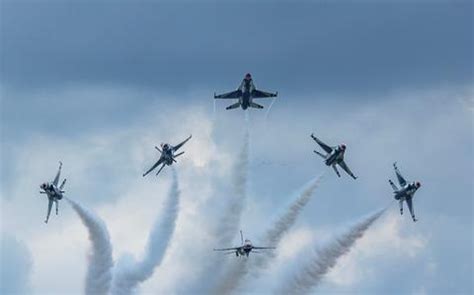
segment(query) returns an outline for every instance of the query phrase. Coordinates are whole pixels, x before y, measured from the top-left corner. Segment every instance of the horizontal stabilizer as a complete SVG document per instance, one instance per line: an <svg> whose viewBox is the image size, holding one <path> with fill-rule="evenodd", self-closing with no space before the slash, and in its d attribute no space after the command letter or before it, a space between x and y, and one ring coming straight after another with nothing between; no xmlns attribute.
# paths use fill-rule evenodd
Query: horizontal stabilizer
<svg viewBox="0 0 474 295"><path fill-rule="evenodd" d="M59 188L61 190L62 190L65 184L67 179L64 179Z"/></svg>
<svg viewBox="0 0 474 295"><path fill-rule="evenodd" d="M319 152L315 150L313 152L317 154L323 158L326 159L326 156Z"/></svg>
<svg viewBox="0 0 474 295"><path fill-rule="evenodd" d="M261 109L265 108L261 105L253 102L250 102L249 106L253 108Z"/></svg>
<svg viewBox="0 0 474 295"><path fill-rule="evenodd" d="M227 107L226 106L226 110L234 109L240 107L240 102L238 102L236 103L231 105Z"/></svg>

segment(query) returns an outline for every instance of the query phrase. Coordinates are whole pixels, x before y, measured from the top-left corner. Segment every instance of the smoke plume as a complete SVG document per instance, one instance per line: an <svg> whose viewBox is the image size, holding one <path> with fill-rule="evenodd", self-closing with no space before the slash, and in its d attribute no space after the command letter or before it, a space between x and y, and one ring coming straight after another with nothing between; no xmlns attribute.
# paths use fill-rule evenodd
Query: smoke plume
<svg viewBox="0 0 474 295"><path fill-rule="evenodd" d="M307 294L320 283L323 278L336 264L339 258L349 252L355 244L358 239L362 238L368 228L384 213L385 209L383 209L373 214L349 228L349 230L340 236L336 238L327 245L317 250L313 256L308 259L309 263L300 269L295 274L282 284L280 288L277 292L283 294Z"/></svg>
<svg viewBox="0 0 474 295"><path fill-rule="evenodd" d="M151 277L156 269L161 263L171 240L175 228L179 207L179 202L180 194L177 175L174 167L172 170L173 177L171 186L164 207L162 216L156 220L149 236L144 256L141 261L135 262L131 255L126 255L119 260L113 283L112 294L131 294L137 288L139 284L145 281Z"/></svg>
<svg viewBox="0 0 474 295"><path fill-rule="evenodd" d="M232 241L239 229L241 216L244 209L247 196L248 177L249 171L250 143L249 125L247 111L244 119L246 127L241 149L236 161L232 169L232 187L231 192L227 197L227 204L223 211L223 214L216 223L216 225L212 230L212 236L217 237L214 241L214 247L221 245L227 245ZM202 277L197 283L203 292L209 293L216 283L220 278L215 274L224 266L221 255L215 255L205 262L203 266Z"/></svg>
<svg viewBox="0 0 474 295"><path fill-rule="evenodd" d="M284 212L267 231L263 239L261 239L262 246L275 246L277 247L283 236L294 224L300 213L309 201L317 187L318 187L323 175L321 175L308 182L298 193L296 199L292 202L290 204ZM266 268L270 260L275 257L275 251L265 251L260 254L254 255L250 261L238 262L233 264L218 286L216 292L220 294L226 293L230 293L238 287L244 277L252 270L253 274L252 277L256 277L261 269Z"/></svg>
<svg viewBox="0 0 474 295"><path fill-rule="evenodd" d="M66 198L80 218L82 222L86 227L89 233L89 239L92 245L91 251L88 256L88 267L86 277L85 290L85 294L107 294L110 288L112 279L113 260L112 255L112 246L110 242L109 234L104 222L92 212L83 207L79 204L71 200Z"/></svg>

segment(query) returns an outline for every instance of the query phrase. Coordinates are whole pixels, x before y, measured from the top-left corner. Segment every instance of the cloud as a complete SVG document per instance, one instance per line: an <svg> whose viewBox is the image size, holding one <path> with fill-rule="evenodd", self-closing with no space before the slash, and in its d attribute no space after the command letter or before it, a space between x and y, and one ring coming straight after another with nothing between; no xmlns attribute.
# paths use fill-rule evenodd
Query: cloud
<svg viewBox="0 0 474 295"><path fill-rule="evenodd" d="M336 224L340 224L357 215L390 202L392 195L386 179L393 176L391 163L398 159L401 171L410 179L420 179L424 185L415 198L415 209L420 222L413 224L403 217L390 215L373 229L388 223L379 233L384 241L377 245L378 237L366 236L378 247L369 253L357 247L346 266L349 271L335 269L319 287L318 291L364 290L412 292L419 283L429 294L443 281L456 281L460 287L444 283L442 291L470 290L468 278L473 269L465 261L471 251L468 243L458 242L454 245L447 240L462 241L472 233L472 168L458 159L459 154L470 159L473 155L471 113L452 96L466 97L465 89L452 88L392 93L379 99L359 97L356 104L340 96L322 97L310 94L276 102L266 128L262 125L264 113L251 112L250 119L252 142L247 203L242 213L241 223L251 237L262 236L268 225L288 202L288 194L301 184L301 180L319 174L327 168L312 153L313 145L308 134L316 132L331 145L343 141L348 145L347 160L352 170L361 177L356 181L346 177L336 178L330 170L318 194L318 202L310 202L291 231L282 238L286 245L300 244L287 239L303 229L312 229L315 233L303 235L313 243L327 239ZM82 121L75 111L60 105L43 119L53 126L58 112L66 121L53 131L34 128L34 121L25 116L27 137L2 137L2 177L4 181L1 188L2 228L12 232L30 249L36 271L31 274L32 293L73 293L82 288L87 265L83 258L88 248L83 227L68 206L60 205L60 213L46 227L43 222L47 202L37 194L38 183L54 177L59 159L64 161L63 172L68 179L67 195L95 210L107 223L116 253L142 253L148 237L140 229L151 227L169 188L171 171L166 168L159 177L142 178L141 173L158 157L152 147L162 141L178 142L192 132L194 138L183 148L186 152L176 165L180 173L181 209L172 241L160 268L140 289L145 293L166 293L201 292L208 283L200 280L202 267L210 258L219 238L212 234L226 205L232 181L232 168L242 143L243 113L218 111L213 125L210 106L183 104L189 97L181 99L164 95L159 103L147 105L146 110L127 103L128 112L138 114L121 122L122 113L112 118L113 124L81 129L81 124L88 126L87 117ZM294 254L284 251L257 281L248 283L258 291L275 288L274 278L297 267L293 262L307 249L305 244ZM80 123L74 131L67 130L67 117ZM63 104L81 96L72 90ZM368 270L360 275L351 271L361 265ZM124 96L140 95L140 90L130 89ZM404 284L399 286L390 280L396 274ZM194 99L206 101L206 95L192 94ZM227 257L224 265L235 263L234 257ZM391 257L406 258L406 263L399 263ZM459 266L464 274L452 275ZM424 269L411 274L409 269ZM112 99L104 105L114 104ZM456 201L447 201L448 196Z"/></svg>
<svg viewBox="0 0 474 295"><path fill-rule="evenodd" d="M1 263L0 272L0 293L5 294L25 294L31 292L30 278L32 273L33 260L29 248L21 241L20 241L13 236L7 233L2 231L0 239L0 259Z"/></svg>

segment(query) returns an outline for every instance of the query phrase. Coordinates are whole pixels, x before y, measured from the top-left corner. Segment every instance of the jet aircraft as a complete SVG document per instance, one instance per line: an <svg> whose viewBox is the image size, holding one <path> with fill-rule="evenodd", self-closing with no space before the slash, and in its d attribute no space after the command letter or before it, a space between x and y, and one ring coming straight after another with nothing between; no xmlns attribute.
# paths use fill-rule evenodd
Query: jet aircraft
<svg viewBox="0 0 474 295"><path fill-rule="evenodd" d="M247 73L244 78L241 84L237 90L222 94L216 95L214 92L214 99L238 99L238 102L231 105L226 108L227 110L232 109L238 108L240 106L244 111L249 107L254 108L261 109L265 108L261 105L254 102L253 103L253 99L275 97L278 95L278 92L274 93L267 92L256 89L254 84L250 73Z"/></svg>
<svg viewBox="0 0 474 295"><path fill-rule="evenodd" d="M403 201L406 201L408 207L411 215L414 222L418 221L417 220L414 213L412 200L416 191L421 187L421 183L419 181L408 183L404 178L399 171L395 161L393 165L399 184L401 188L400 189L394 184L392 180L389 179L389 182L392 187L394 191L394 198L399 201L400 209L400 214L403 215Z"/></svg>
<svg viewBox="0 0 474 295"><path fill-rule="evenodd" d="M64 179L59 187L58 186L61 170L62 166L62 162L59 162L59 168L57 173L54 179L51 183L46 182L40 185L40 189L42 189L41 194L46 194L48 198L48 205L47 214L45 222L46 223L48 222L53 203L53 201L56 205L56 215L58 215L58 201L62 199L64 193L63 188L66 182L66 179Z"/></svg>
<svg viewBox="0 0 474 295"><path fill-rule="evenodd" d="M235 253L236 257L243 256L249 257L250 252L257 253L262 253L257 251L252 251L255 250L265 250L276 249L276 247L261 247L253 246L253 245L250 240L246 239L244 240L242 231L240 231L241 241L242 246L230 248L212 249L215 251L224 251L228 252L224 254L231 254Z"/></svg>
<svg viewBox="0 0 474 295"><path fill-rule="evenodd" d="M191 139L192 135L189 136L189 137L182 142L175 146L169 145L171 144L163 143L161 145L161 149L155 146L155 150L156 148L160 153L161 154L159 160L147 171L143 174L143 178L145 176L157 167L157 166L162 165L156 174L157 176L161 171L165 165L171 166L170 165L174 164L172 163L177 161L174 159L181 155L185 153L183 152L177 154L173 154L180 148L190 139Z"/></svg>
<svg viewBox="0 0 474 295"><path fill-rule="evenodd" d="M344 160L344 156L346 149L346 144L340 144L339 146L331 147L324 143L312 134L311 133L311 137L327 154L323 154L315 150L313 151L324 159L327 166L332 166L339 178L340 174L337 169L336 165L338 165L348 174L354 179L358 179L351 171L347 165Z"/></svg>

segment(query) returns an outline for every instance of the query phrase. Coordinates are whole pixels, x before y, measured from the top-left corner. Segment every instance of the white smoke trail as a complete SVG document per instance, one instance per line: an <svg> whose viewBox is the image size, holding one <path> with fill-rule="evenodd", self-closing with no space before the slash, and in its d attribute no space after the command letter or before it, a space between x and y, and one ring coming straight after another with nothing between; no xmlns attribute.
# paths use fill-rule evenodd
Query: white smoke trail
<svg viewBox="0 0 474 295"><path fill-rule="evenodd" d="M309 258L309 263L305 266L297 271L293 276L283 283L277 292L281 294L307 294L320 283L323 278L336 264L339 258L349 252L355 244L358 239L362 238L368 228L383 214L386 209L383 209L373 214L352 226L347 232L336 238L326 246L317 250L316 251L314 256Z"/></svg>
<svg viewBox="0 0 474 295"><path fill-rule="evenodd" d="M82 222L88 230L89 234L89 240L91 241L92 245L91 251L88 257L88 266L85 285L85 294L108 294L110 288L113 275L112 271L114 263L112 256L112 246L110 242L109 234L105 224L101 219L92 212L83 207L79 204L67 198L66 198L80 218Z"/></svg>
<svg viewBox="0 0 474 295"><path fill-rule="evenodd" d="M269 114L272 107L276 100L276 98L273 98L271 103L267 109L267 110L264 117L265 119L265 125L268 119Z"/></svg>
<svg viewBox="0 0 474 295"><path fill-rule="evenodd" d="M247 125L244 136L242 147L232 173L233 181L233 190L234 192L229 199L227 209L225 210L225 214L220 222L217 230L217 234L220 238L221 242L228 243L233 237L239 228L241 215L246 201L247 193L249 166L250 142L249 130Z"/></svg>
<svg viewBox="0 0 474 295"><path fill-rule="evenodd" d="M298 193L296 198L279 218L275 222L266 233L261 242L263 246L278 246L283 236L294 224L300 213L310 200L314 192L319 185L323 175L316 177L304 185L302 189ZM232 265L226 275L221 281L217 288L215 293L222 294L227 294L233 292L239 285L244 277L252 270L252 276L254 279L258 275L259 271L267 267L271 259L275 257L274 251L265 251L258 255L254 255L251 260L242 263L238 262Z"/></svg>
<svg viewBox="0 0 474 295"><path fill-rule="evenodd" d="M173 166L172 168L173 180L167 197L162 216L156 220L149 236L144 257L141 262L135 262L131 256L127 256L119 261L113 283L112 294L132 294L139 284L145 281L151 277L156 269L161 263L171 240L175 228L179 207L179 202L180 194L177 175Z"/></svg>
<svg viewBox="0 0 474 295"><path fill-rule="evenodd" d="M247 196L248 177L249 171L250 143L250 135L247 115L246 117L245 124L245 132L240 152L232 169L232 186L231 193L227 194L226 206L223 210L222 215L210 230L215 239L209 247L220 247L223 245L228 245L233 239L238 232L240 225L241 216L244 209ZM203 261L201 267L201 275L189 288L187 292L192 293L199 289L199 293L211 293L219 278L220 269L224 266L221 253L213 253L216 254Z"/></svg>
<svg viewBox="0 0 474 295"><path fill-rule="evenodd" d="M214 125L215 123L217 114L216 105L216 101L217 100L213 99L213 112L212 121Z"/></svg>

